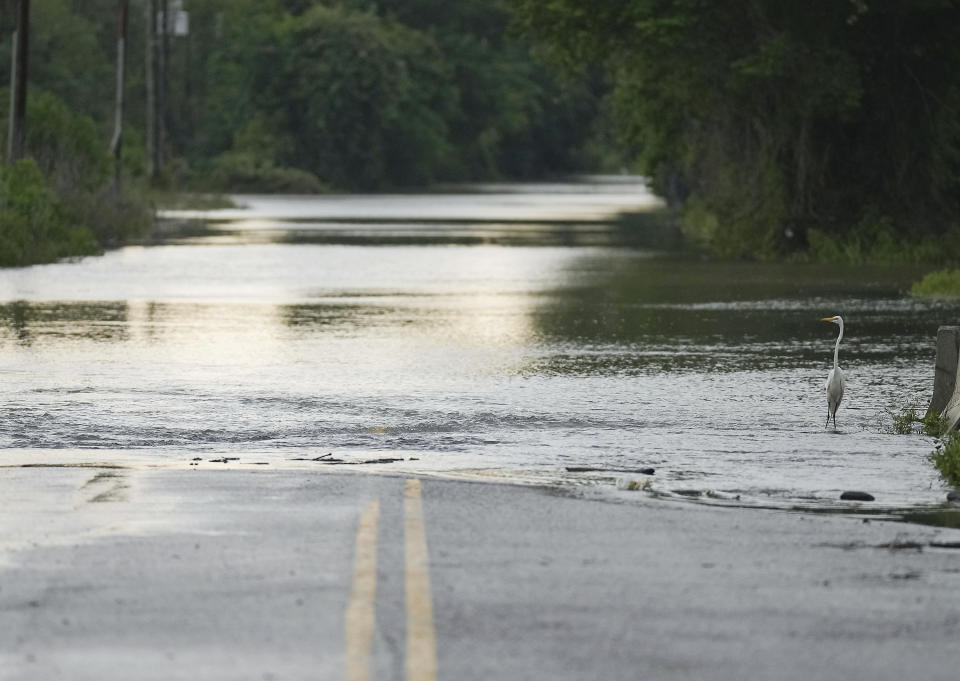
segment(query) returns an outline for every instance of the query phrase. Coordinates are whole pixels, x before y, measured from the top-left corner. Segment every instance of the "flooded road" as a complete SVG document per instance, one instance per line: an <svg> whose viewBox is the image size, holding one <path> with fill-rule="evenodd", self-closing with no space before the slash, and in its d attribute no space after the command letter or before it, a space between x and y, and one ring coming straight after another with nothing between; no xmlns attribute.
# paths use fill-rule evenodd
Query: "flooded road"
<svg viewBox="0 0 960 681"><path fill-rule="evenodd" d="M0 447L48 462L65 448L104 450L163 462L226 457L272 465L324 456L352 461L394 457L383 469L574 486L625 498L624 483L648 480L655 493L710 492L712 499L768 506L836 507L841 490L868 490L882 507L937 505L945 491L929 461L930 437L893 435L889 413L910 404L924 410L932 388L935 331L939 325L958 322L960 306L912 299L905 292L922 269L702 262L651 249L643 223L628 228L613 219L621 211L645 211L657 202L638 184L620 180L578 185L488 186L474 193L360 197L245 197L245 210L214 211L157 245L124 248L97 258L0 272ZM824 429L826 406L823 384L832 359L836 327L817 320L838 313L847 321L839 358L849 381L836 432Z"/></svg>

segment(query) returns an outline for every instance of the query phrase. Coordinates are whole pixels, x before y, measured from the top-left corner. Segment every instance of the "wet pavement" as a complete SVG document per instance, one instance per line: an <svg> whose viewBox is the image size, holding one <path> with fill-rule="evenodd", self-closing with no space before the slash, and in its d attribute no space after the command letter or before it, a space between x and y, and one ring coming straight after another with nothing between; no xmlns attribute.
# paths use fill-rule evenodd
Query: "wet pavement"
<svg viewBox="0 0 960 681"><path fill-rule="evenodd" d="M0 524L0 678L7 680L290 679L578 679L591 678L686 679L953 679L958 659L955 642L960 629L960 531L844 515L704 507L650 497L639 491L631 502L613 502L551 488L309 469L242 470L227 464L169 467L102 462L84 467L6 467L0 480L5 507Z"/></svg>

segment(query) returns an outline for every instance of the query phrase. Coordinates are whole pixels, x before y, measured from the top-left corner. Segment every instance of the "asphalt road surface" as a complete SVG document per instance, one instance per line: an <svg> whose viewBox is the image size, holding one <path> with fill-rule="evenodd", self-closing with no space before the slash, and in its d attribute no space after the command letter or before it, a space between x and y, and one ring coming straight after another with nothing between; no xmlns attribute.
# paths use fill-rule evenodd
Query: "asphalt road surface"
<svg viewBox="0 0 960 681"><path fill-rule="evenodd" d="M682 680L955 679L960 661L960 531L855 517L708 507L636 496L636 502L610 503L544 488L321 470L210 470L137 466L6 467L0 473L0 679L24 681L255 680L549 680L618 679Z"/></svg>

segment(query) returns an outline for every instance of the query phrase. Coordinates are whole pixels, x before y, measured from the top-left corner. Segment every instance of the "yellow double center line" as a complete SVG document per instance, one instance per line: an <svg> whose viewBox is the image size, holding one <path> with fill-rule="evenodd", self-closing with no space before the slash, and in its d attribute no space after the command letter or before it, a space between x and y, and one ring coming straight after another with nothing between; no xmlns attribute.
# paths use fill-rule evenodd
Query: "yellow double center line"
<svg viewBox="0 0 960 681"><path fill-rule="evenodd" d="M407 610L407 681L434 681L436 677L436 645L428 567L428 558L419 479L412 479L406 482L404 503L405 513L405 563L406 575L405 590Z"/></svg>
<svg viewBox="0 0 960 681"><path fill-rule="evenodd" d="M429 578L428 556L419 480L411 479L406 482L404 497L405 526L405 592L407 612L407 646L406 663L407 681L436 681L436 641ZM379 501L373 501L366 507L361 516L357 532L352 592L346 614L346 681L368 681L370 677L370 661L374 629L377 570L377 534L379 515Z"/></svg>
<svg viewBox="0 0 960 681"><path fill-rule="evenodd" d="M369 677L369 665L374 629L377 574L377 532L379 516L379 501L373 501L366 507L361 516L356 539L355 560L352 591L346 614L347 668L346 681L367 681Z"/></svg>

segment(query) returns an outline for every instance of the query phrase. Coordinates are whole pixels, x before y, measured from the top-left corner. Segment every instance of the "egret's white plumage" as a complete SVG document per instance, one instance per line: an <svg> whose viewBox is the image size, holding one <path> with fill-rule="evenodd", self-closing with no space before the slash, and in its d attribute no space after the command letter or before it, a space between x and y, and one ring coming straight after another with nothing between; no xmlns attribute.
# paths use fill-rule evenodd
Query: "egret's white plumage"
<svg viewBox="0 0 960 681"><path fill-rule="evenodd" d="M828 412L825 429L829 424L832 417L836 429L836 412L843 398L845 383L844 374L838 363L839 346L844 334L844 324L841 316L822 318L822 321L838 324L839 328L839 334L836 342L834 354L834 364L828 375L825 387L827 396Z"/></svg>

